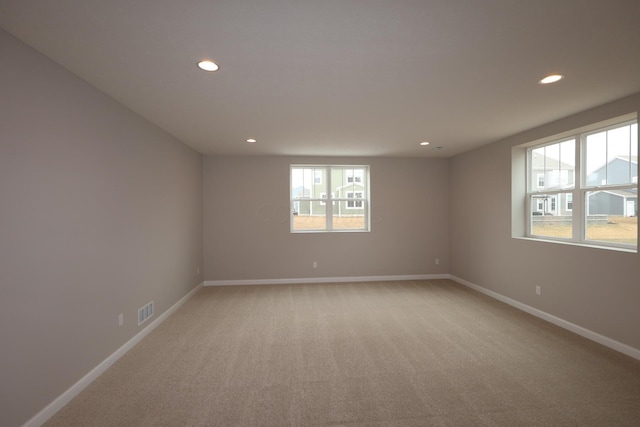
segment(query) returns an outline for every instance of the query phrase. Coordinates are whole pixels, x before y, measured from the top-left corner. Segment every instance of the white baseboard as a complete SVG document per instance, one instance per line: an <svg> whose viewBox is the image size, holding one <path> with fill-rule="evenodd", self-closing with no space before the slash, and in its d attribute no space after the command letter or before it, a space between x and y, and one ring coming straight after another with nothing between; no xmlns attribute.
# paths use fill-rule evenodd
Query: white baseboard
<svg viewBox="0 0 640 427"><path fill-rule="evenodd" d="M23 425L23 427L38 427L42 425L54 415L120 358L168 317L173 313L190 298L203 286L204 282L198 285L186 295L173 305L107 358L48 405Z"/></svg>
<svg viewBox="0 0 640 427"><path fill-rule="evenodd" d="M454 281L516 308L537 317L577 334L590 340L600 344L631 357L640 360L640 350L572 323L527 305L475 284L455 276L449 274L449 278Z"/></svg>
<svg viewBox="0 0 640 427"><path fill-rule="evenodd" d="M263 279L241 280L219 280L205 281L203 286L220 286L243 285L263 285L286 284L328 283L363 282L388 281L423 280L448 279L450 274L431 274L429 275L409 275L387 276L368 276L346 277L324 277L302 278L278 279Z"/></svg>

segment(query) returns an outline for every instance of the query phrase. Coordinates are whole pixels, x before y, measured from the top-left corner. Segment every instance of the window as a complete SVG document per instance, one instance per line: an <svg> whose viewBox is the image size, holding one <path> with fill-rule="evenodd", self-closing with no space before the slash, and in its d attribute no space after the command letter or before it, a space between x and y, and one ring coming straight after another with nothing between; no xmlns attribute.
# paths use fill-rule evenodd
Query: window
<svg viewBox="0 0 640 427"><path fill-rule="evenodd" d="M637 224L638 190L638 128L636 119L631 119L575 132L572 136L548 140L541 144L526 147L526 236L531 237L637 250L638 230Z"/></svg>
<svg viewBox="0 0 640 427"><path fill-rule="evenodd" d="M298 165L290 165L290 192L291 214L290 228L292 232L325 232L348 231L370 231L369 166Z"/></svg>

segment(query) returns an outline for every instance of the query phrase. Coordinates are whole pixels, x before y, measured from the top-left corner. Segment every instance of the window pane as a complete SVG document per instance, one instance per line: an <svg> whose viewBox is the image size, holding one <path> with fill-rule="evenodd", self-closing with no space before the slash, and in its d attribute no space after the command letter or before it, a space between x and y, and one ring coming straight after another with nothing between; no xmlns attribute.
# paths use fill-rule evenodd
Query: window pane
<svg viewBox="0 0 640 427"><path fill-rule="evenodd" d="M326 204L324 204L319 201L301 200L293 201L292 214L292 228L294 231L305 230L322 230L326 229Z"/></svg>
<svg viewBox="0 0 640 427"><path fill-rule="evenodd" d="M573 188L575 180L575 140L571 139L563 142L551 144L531 150L531 161L530 174L531 190L536 191L546 189Z"/></svg>
<svg viewBox="0 0 640 427"><path fill-rule="evenodd" d="M545 188L545 159L546 161L545 152L545 147L541 147L534 149L531 153L531 173L530 180L532 183L532 191L540 190Z"/></svg>
<svg viewBox="0 0 640 427"><path fill-rule="evenodd" d="M561 175L560 180L560 187L564 189L569 188L573 188L575 184L575 158L576 154L575 149L575 139L570 139L572 140L565 141L560 144Z"/></svg>
<svg viewBox="0 0 640 427"><path fill-rule="evenodd" d="M607 183L611 185L620 184L626 184L631 182L631 165L630 161L631 139L631 126L626 126L608 131L607 139L608 141L608 156Z"/></svg>
<svg viewBox="0 0 640 427"><path fill-rule="evenodd" d="M546 188L558 188L560 180L560 144L553 144L545 147L546 165L545 169L547 182L546 184Z"/></svg>
<svg viewBox="0 0 640 427"><path fill-rule="evenodd" d="M637 124L619 127L587 136L586 149L587 149L586 166L587 186L593 186L629 184L634 182L633 176L637 176Z"/></svg>
<svg viewBox="0 0 640 427"><path fill-rule="evenodd" d="M637 201L637 188L628 190L606 191L597 191L587 192L587 217L586 236L587 240L592 240L613 243L637 244L637 214L638 210Z"/></svg>
<svg viewBox="0 0 640 427"><path fill-rule="evenodd" d="M311 192L311 198L321 198L321 194L326 192L326 169L322 168L314 168L312 174L313 180L310 186Z"/></svg>
<svg viewBox="0 0 640 427"><path fill-rule="evenodd" d="M561 193L549 195L531 195L531 235L559 238L572 238L573 232L573 223L571 211L567 209L568 204L572 209L572 193Z"/></svg>
<svg viewBox="0 0 640 427"><path fill-rule="evenodd" d="M606 132L600 132L586 136L586 182L588 186L606 185L606 160L607 156L606 151Z"/></svg>

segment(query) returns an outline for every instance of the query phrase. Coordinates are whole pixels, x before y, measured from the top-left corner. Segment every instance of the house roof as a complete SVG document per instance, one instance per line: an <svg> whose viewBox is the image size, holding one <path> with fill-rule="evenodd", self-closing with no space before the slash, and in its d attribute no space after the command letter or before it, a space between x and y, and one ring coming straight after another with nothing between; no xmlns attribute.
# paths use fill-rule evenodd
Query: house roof
<svg viewBox="0 0 640 427"><path fill-rule="evenodd" d="M640 24L640 2L628 0L551 0L519 1L425 0L421 1L295 0L190 0L118 1L84 0L44 1L0 0L0 27L200 152L221 155L306 155L447 157L640 91ZM221 69L207 74L195 66L202 59L214 59ZM551 73L565 73L566 79L547 87L537 81ZM246 144L247 138L257 138L256 144ZM431 146L417 145L427 139ZM0 42L11 36L1 33Z"/></svg>
<svg viewBox="0 0 640 427"><path fill-rule="evenodd" d="M564 162L560 162L559 160L549 156L544 156L537 153L532 153L532 169L534 170L551 169L574 170L575 166Z"/></svg>
<svg viewBox="0 0 640 427"><path fill-rule="evenodd" d="M631 164L637 164L638 162L638 156L616 156L616 157L610 159L610 160L606 161L592 172L591 175L600 173L602 171L609 165L619 160L621 160L625 162L631 162Z"/></svg>
<svg viewBox="0 0 640 427"><path fill-rule="evenodd" d="M626 199L627 198L635 199L637 198L637 194L638 193L624 190L600 190L600 191L593 192L595 193L602 192L616 195L622 197Z"/></svg>
<svg viewBox="0 0 640 427"><path fill-rule="evenodd" d="M617 158L621 159L625 161L637 164L638 162L638 156L618 156Z"/></svg>

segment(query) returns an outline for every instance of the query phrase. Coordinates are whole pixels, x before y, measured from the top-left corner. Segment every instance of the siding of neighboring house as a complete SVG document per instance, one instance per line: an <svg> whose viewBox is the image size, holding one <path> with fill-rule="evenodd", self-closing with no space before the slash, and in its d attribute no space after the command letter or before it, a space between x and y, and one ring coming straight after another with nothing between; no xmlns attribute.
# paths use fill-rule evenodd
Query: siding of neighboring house
<svg viewBox="0 0 640 427"><path fill-rule="evenodd" d="M638 209L637 196L637 189L635 190L626 191L616 190L608 191L604 190L595 192L590 195L588 203L589 214L605 214L627 216L637 216ZM626 184L630 182L637 182L638 170L637 164L638 160L637 156L620 156L610 161L605 165L590 174L587 178L588 185L607 185Z"/></svg>
<svg viewBox="0 0 640 427"><path fill-rule="evenodd" d="M589 198L589 215L606 214L624 216L637 216L637 194L627 191L599 191L592 194Z"/></svg>

